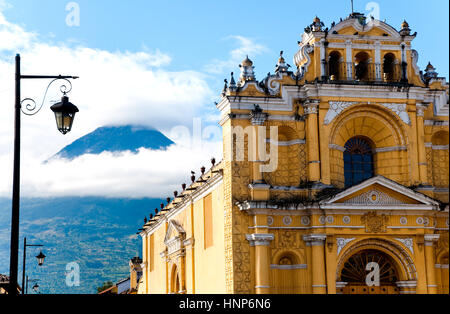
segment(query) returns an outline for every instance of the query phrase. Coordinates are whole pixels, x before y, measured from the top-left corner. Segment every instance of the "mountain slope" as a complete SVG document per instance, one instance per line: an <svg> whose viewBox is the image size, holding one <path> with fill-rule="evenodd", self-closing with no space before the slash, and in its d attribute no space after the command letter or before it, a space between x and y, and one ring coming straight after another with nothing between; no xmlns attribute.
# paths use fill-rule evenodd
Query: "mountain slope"
<svg viewBox="0 0 450 314"><path fill-rule="evenodd" d="M150 128L129 125L114 127L115 126L102 127L72 143L55 155L57 157L71 159L87 154L100 154L105 151L112 152L130 151L137 152L139 148L156 149L163 149L173 144L171 140L158 131Z"/></svg>
<svg viewBox="0 0 450 314"><path fill-rule="evenodd" d="M21 211L19 269L19 280L21 285L23 237L27 237L27 242L31 244L44 244L43 252L47 257L42 267L37 266L35 257L40 251L36 248L27 248L27 267L26 274L33 279L39 279L40 292L46 294L87 294L96 293L96 288L106 281L116 281L129 277L128 259L141 255L141 240L136 234L138 228L142 227L144 216L149 215L162 201L155 199L111 199L96 197L85 198L67 197L51 199L29 199L25 198L21 200ZM9 257L11 210L11 199L0 199L0 274L9 274ZM67 272L66 266L70 263L78 263L80 270L80 286L71 286L66 284Z"/></svg>

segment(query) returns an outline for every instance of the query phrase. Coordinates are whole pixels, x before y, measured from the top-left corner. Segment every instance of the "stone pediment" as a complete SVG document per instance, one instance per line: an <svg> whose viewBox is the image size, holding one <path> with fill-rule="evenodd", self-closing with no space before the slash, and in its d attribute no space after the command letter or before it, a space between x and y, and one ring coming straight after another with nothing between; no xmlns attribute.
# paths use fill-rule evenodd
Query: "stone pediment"
<svg viewBox="0 0 450 314"><path fill-rule="evenodd" d="M186 233L182 226L176 221L174 220L170 220L169 223L167 231L164 239L164 243L176 238L182 238L184 237Z"/></svg>
<svg viewBox="0 0 450 314"><path fill-rule="evenodd" d="M174 220L170 220L169 223L168 227L164 240L164 242L167 247L168 253L169 255L182 249L182 244L185 238L186 232L178 222Z"/></svg>
<svg viewBox="0 0 450 314"><path fill-rule="evenodd" d="M331 198L321 202L321 207L328 208L346 208L395 209L405 209L432 210L439 209L439 203L435 200L429 197L381 176L377 176L366 181L358 185L352 187L338 194Z"/></svg>

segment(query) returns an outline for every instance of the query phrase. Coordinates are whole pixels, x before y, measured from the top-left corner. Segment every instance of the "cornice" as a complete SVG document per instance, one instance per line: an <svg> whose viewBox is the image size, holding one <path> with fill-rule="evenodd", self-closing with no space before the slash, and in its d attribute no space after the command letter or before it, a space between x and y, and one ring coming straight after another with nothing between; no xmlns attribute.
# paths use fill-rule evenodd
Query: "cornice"
<svg viewBox="0 0 450 314"><path fill-rule="evenodd" d="M183 211L199 198L206 192L208 192L213 189L223 181L223 173L221 169L214 176L209 179L199 187L193 192L185 196L181 202L176 205L176 207L171 209L166 213L156 222L152 225L148 227L143 231L139 234L143 237L150 235L156 231L160 226L174 218L181 212Z"/></svg>

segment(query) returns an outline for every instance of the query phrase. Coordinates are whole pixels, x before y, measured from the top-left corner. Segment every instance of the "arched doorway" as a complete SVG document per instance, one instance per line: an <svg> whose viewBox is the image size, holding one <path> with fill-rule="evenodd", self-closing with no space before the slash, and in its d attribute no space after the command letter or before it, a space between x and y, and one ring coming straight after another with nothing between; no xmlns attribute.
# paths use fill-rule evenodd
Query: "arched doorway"
<svg viewBox="0 0 450 314"><path fill-rule="evenodd" d="M339 281L342 287L340 292L344 294L399 294L399 289L397 283L400 277L398 271L396 263L390 256L381 251L373 249L367 249L358 252L347 259L343 264L340 274Z"/></svg>
<svg viewBox="0 0 450 314"><path fill-rule="evenodd" d="M368 238L358 241L340 253L338 259L338 263L336 269L336 283L337 293L342 294L409 294L416 293L417 283L417 275L416 268L408 250L396 242L380 238ZM379 285L373 285L374 273L375 269L378 269L379 279ZM377 265L370 264L375 262Z"/></svg>
<svg viewBox="0 0 450 314"><path fill-rule="evenodd" d="M181 290L179 274L177 267L174 264L172 271L171 277L170 294L179 294Z"/></svg>

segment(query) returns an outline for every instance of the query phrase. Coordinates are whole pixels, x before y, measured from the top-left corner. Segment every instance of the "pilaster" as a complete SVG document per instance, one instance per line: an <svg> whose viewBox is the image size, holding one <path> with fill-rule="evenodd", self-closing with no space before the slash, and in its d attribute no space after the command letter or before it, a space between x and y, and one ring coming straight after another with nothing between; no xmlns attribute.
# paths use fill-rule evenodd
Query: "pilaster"
<svg viewBox="0 0 450 314"><path fill-rule="evenodd" d="M325 267L325 254L324 249L325 241L328 237L326 235L312 234L310 235L305 235L303 238L307 245L311 246L312 256L312 290L313 294L326 294L327 292L326 270Z"/></svg>
<svg viewBox="0 0 450 314"><path fill-rule="evenodd" d="M256 294L270 294L270 272L269 249L270 244L274 239L274 234L249 234L245 237L255 249L255 290Z"/></svg>
<svg viewBox="0 0 450 314"><path fill-rule="evenodd" d="M318 118L319 100L308 100L303 104L304 108L304 111L307 116L307 132L308 158L309 181L314 182L319 182L321 178L320 167L320 160L319 145Z"/></svg>
<svg viewBox="0 0 450 314"><path fill-rule="evenodd" d="M436 280L435 261L435 244L438 240L440 236L439 234L427 234L424 236L425 256L426 271L427 279L427 284L428 294L437 294L437 284Z"/></svg>
<svg viewBox="0 0 450 314"><path fill-rule="evenodd" d="M416 114L417 122L416 128L417 130L418 155L419 167L419 173L420 181L422 185L428 185L427 178L427 167L428 167L427 163L425 145L424 121L424 111L426 110L426 106L422 105L418 105Z"/></svg>

